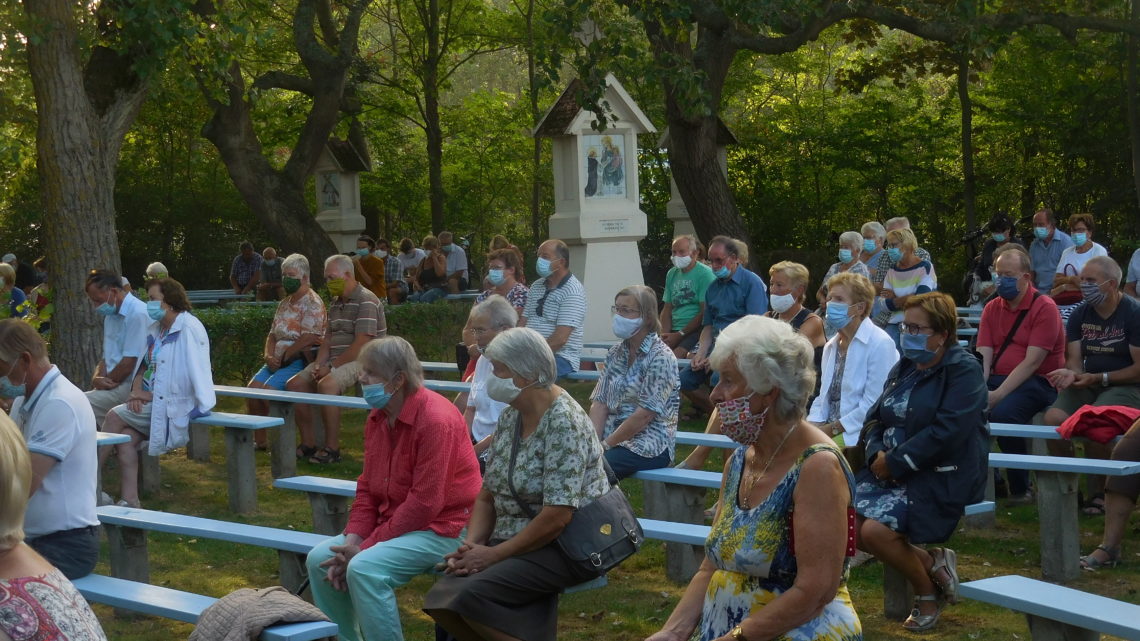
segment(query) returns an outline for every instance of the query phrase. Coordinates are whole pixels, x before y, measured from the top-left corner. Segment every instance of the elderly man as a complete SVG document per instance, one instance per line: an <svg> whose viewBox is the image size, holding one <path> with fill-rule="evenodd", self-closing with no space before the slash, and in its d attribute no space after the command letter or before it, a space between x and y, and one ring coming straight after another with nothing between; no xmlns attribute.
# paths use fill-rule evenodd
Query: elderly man
<svg viewBox="0 0 1140 641"><path fill-rule="evenodd" d="M1056 269L1062 253L1074 244L1070 236L1056 227L1056 218L1052 209L1044 208L1034 213L1033 220L1034 239L1028 248L1033 270L1032 275L1035 287L1046 294L1053 287Z"/></svg>
<svg viewBox="0 0 1140 641"><path fill-rule="evenodd" d="M1045 413L1045 424L1058 425L1084 405L1140 407L1140 303L1121 292L1122 271L1116 262L1107 256L1089 258L1079 275L1084 304L1073 310L1066 325L1066 361L1064 366L1049 373L1048 378L1059 391L1056 401ZM1097 498L1102 492L1104 477L1090 477L1089 484L1093 498L1088 506L1091 511L1103 513L1103 500ZM1086 455L1096 458L1109 458L1109 447L1090 440L1086 445ZM1050 452L1055 455L1072 456L1072 442L1066 441L1048 441Z"/></svg>
<svg viewBox="0 0 1140 641"><path fill-rule="evenodd" d="M708 381L710 388L715 386L718 379L709 366L708 357L715 343L716 337L724 328L745 315L763 315L768 309L767 287L760 277L745 267L748 258L746 245L741 241L724 236L716 236L710 242L708 250L709 261L716 280L708 286L705 296L706 305L696 351L688 354L691 359L690 365L680 371L682 392L698 410L709 414L713 408L708 392L701 387Z"/></svg>
<svg viewBox="0 0 1140 641"><path fill-rule="evenodd" d="M569 248L562 240L550 239L539 245L536 269L541 278L532 284L519 326L529 327L543 336L554 353L558 377L563 377L579 369L583 338L583 328L587 306L584 289L580 281L569 270Z"/></svg>
<svg viewBox="0 0 1140 641"><path fill-rule="evenodd" d="M279 301L284 295L282 284L282 261L278 258L276 250L271 247L266 247L262 253L262 260L260 268L260 279L256 286L257 296L257 301Z"/></svg>
<svg viewBox="0 0 1140 641"><path fill-rule="evenodd" d="M447 288L450 293L458 293L467 289L468 285L468 263L465 251L462 247L453 243L453 234L448 231L442 231L438 237L441 251L446 255Z"/></svg>
<svg viewBox="0 0 1140 641"><path fill-rule="evenodd" d="M356 360L361 348L371 340L386 335L386 323L383 309L375 295L355 280L353 263L346 255L337 254L325 260L324 275L329 292L332 297L327 314L327 324L316 359L288 381L287 389L291 391L339 395L357 382L361 367ZM340 408L322 405L321 410L325 431L325 443L318 447L312 420L312 405L297 403L295 407L296 421L301 437L298 456L320 464L338 462L341 457L339 440Z"/></svg>
<svg viewBox="0 0 1140 641"><path fill-rule="evenodd" d="M25 541L71 580L84 576L93 570L98 559L99 546L96 511L96 437L95 416L83 393L49 362L45 342L29 324L13 319L0 322L0 395L15 399L10 415L23 434L31 456L33 478L24 526Z"/></svg>
<svg viewBox="0 0 1140 641"><path fill-rule="evenodd" d="M982 313L976 349L983 359L983 370L989 390L988 408L991 422L1021 424L1032 424L1033 417L1055 402L1057 393L1046 376L1064 365L1065 351L1064 331L1056 304L1049 296L1041 294L1033 285L1029 255L1019 246L1007 245L999 250L993 264L996 271L995 285L998 297L988 303ZM1020 504L1031 502L1028 471L1023 470L1008 470L1008 488L1012 503ZM997 437L1002 451L1013 454L1023 454L1028 452L1025 438Z"/></svg>
<svg viewBox="0 0 1140 641"><path fill-rule="evenodd" d="M660 322L664 333L660 336L678 358L684 358L695 346L699 337L706 305L705 296L708 287L715 279L712 269L698 260L699 244L693 235L682 235L675 238L672 244L672 267L667 274L663 298L664 304L660 314Z"/></svg>
<svg viewBox="0 0 1140 641"><path fill-rule="evenodd" d="M239 245L240 254L232 262L229 280L235 294L246 294L254 291L261 276L260 272L262 257L255 252L252 243L245 241Z"/></svg>
<svg viewBox="0 0 1140 641"><path fill-rule="evenodd" d="M92 270L86 280L86 293L99 314L103 316L103 355L96 368L92 381L92 389L85 394L94 414L97 427L101 430L103 420L110 409L127 401L135 373L146 351L148 331L152 321L147 312L147 305L123 288L121 276L110 270Z"/></svg>

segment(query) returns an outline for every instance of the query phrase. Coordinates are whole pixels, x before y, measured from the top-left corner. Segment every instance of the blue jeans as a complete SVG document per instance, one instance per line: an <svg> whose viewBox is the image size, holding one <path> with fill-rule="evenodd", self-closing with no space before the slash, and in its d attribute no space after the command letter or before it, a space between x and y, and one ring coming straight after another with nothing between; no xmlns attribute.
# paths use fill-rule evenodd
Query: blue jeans
<svg viewBox="0 0 1140 641"><path fill-rule="evenodd" d="M605 452L605 458L619 480L625 479L638 471L663 468L668 466L672 459L668 449L653 457L643 457L620 445L611 448Z"/></svg>
<svg viewBox="0 0 1140 641"><path fill-rule="evenodd" d="M563 357L555 354L556 370L556 374L557 378L563 378L576 371L570 361Z"/></svg>
<svg viewBox="0 0 1140 641"><path fill-rule="evenodd" d="M993 407L989 413L989 421L996 423L1031 424L1034 416L1049 407L1056 400L1057 392L1043 376L1033 375ZM1025 494L1029 488L1029 474L1027 470L1006 470L1011 497ZM1028 452L1027 440L1023 438L1009 437L997 437L997 443L1002 452L1013 454L1024 454ZM992 375L987 381L987 386L990 391L997 389L1005 380L1006 376Z"/></svg>
<svg viewBox="0 0 1140 641"><path fill-rule="evenodd" d="M884 331L890 336L900 354L901 354L900 331L899 323L889 323L883 327Z"/></svg>
<svg viewBox="0 0 1140 641"><path fill-rule="evenodd" d="M680 390L695 390L707 383L710 389L715 388L719 381L719 374L712 370L711 366L699 371L692 370L689 366L685 366L679 371L680 385Z"/></svg>
<svg viewBox="0 0 1140 641"><path fill-rule="evenodd" d="M413 302L431 303L446 297L450 293L445 286L428 289L408 295L408 301Z"/></svg>

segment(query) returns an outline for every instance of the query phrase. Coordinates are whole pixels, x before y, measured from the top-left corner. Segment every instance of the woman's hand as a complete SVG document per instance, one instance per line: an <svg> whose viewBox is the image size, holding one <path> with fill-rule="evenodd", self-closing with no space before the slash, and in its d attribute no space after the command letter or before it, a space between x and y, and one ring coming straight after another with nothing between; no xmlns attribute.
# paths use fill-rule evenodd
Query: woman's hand
<svg viewBox="0 0 1140 641"><path fill-rule="evenodd" d="M875 478L884 481L891 480L892 478L889 468L886 462L886 458L887 452L881 452L880 455L875 458L870 465L870 469Z"/></svg>
<svg viewBox="0 0 1140 641"><path fill-rule="evenodd" d="M346 574L349 561L361 551L359 545L346 543L347 544L330 546L329 550L335 555L319 565L326 570L326 578L335 589L342 591L347 591Z"/></svg>
<svg viewBox="0 0 1140 641"><path fill-rule="evenodd" d="M127 405L129 410L135 413L140 413L144 404L151 402L153 396L152 392L139 390L140 391L132 391L127 400Z"/></svg>
<svg viewBox="0 0 1140 641"><path fill-rule="evenodd" d="M264 358L265 363L271 372L275 371L281 367L281 360L273 355L267 353Z"/></svg>
<svg viewBox="0 0 1140 641"><path fill-rule="evenodd" d="M464 542L456 551L444 557L447 564L445 572L461 576L466 576L486 569L501 560L495 548L468 542Z"/></svg>

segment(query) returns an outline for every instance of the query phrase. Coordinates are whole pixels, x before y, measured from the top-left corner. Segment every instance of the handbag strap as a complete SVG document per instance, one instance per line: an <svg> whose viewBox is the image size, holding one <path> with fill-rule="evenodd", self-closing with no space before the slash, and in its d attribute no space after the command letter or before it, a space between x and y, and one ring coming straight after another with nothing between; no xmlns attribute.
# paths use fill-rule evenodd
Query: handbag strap
<svg viewBox="0 0 1140 641"><path fill-rule="evenodd" d="M507 478L507 485L512 497L531 520L537 515L519 496L513 482L513 474L515 467L519 445L521 438L522 421L520 412L517 418L512 441ZM616 486L618 482L616 475L603 454L602 461L610 487Z"/></svg>
<svg viewBox="0 0 1140 641"><path fill-rule="evenodd" d="M991 365L991 370L996 367L1001 357L1012 342L1014 335L1035 303L1040 294L1036 291L1034 291L1030 304L1027 308L1021 311L1015 320L998 351L996 353L992 364Z"/></svg>

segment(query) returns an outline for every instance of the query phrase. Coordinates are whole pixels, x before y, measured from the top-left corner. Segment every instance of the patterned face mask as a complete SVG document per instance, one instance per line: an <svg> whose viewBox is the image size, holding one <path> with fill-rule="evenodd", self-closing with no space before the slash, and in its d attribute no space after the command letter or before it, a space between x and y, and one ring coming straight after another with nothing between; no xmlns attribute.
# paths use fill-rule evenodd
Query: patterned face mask
<svg viewBox="0 0 1140 641"><path fill-rule="evenodd" d="M746 396L718 403L716 405L722 424L722 433L735 442L745 445L750 445L758 439L766 422L766 416L770 407L765 408L760 414L752 414L749 401L754 393Z"/></svg>

